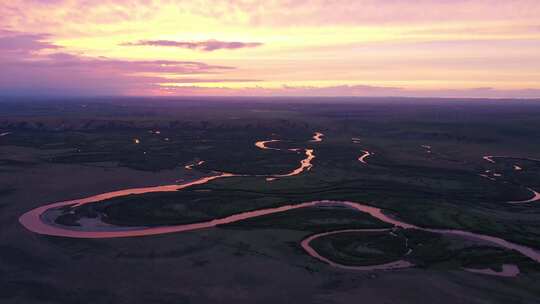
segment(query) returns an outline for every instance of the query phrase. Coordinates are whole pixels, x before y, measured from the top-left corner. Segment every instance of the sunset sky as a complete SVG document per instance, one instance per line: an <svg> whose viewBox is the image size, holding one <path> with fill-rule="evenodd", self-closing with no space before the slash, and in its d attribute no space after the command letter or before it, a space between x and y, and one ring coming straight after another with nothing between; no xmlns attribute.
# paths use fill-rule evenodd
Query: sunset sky
<svg viewBox="0 0 540 304"><path fill-rule="evenodd" d="M138 95L181 96L185 95L302 96L427 96L454 97L540 97L540 0L313 0L275 0L259 1L237 0L153 1L106 0L102 1L48 0L10 0L0 2L0 95Z"/></svg>

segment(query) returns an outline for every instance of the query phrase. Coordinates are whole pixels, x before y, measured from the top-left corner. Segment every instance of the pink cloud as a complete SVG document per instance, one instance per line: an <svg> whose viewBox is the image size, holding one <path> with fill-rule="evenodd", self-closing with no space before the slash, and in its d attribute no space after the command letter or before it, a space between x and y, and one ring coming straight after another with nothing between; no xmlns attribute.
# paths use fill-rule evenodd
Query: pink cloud
<svg viewBox="0 0 540 304"><path fill-rule="evenodd" d="M35 52L48 49L59 49L60 47L48 42L49 35L45 34L33 34L21 33L10 31L4 30L0 30L0 54L12 53L26 53Z"/></svg>
<svg viewBox="0 0 540 304"><path fill-rule="evenodd" d="M412 0L332 0L285 0L263 1L228 0L214 0L208 2L221 4L197 10L198 13L216 18L229 18L229 12L242 12L241 16L248 20L250 24L257 26L302 26L311 25L315 26L326 25L344 25L423 24L472 21L485 21L536 20L540 9L540 2L536 0L509 1L505 0Z"/></svg>
<svg viewBox="0 0 540 304"><path fill-rule="evenodd" d="M540 89L504 90L492 88L480 88L453 90L416 90L399 87L371 86L367 85L347 85L322 87L308 86L285 86L278 88L249 87L245 88L230 88L225 85L229 82L253 82L258 80L232 77L226 73L236 68L230 66L209 64L196 61L166 60L131 60L89 56L68 53L48 40L49 36L45 34L23 33L4 30L0 30L0 94L41 95L49 94L68 95L115 95L136 94L147 95L156 94L189 95L268 96L356 96L459 97L498 98L502 97L517 98L540 98ZM476 64L483 66L491 62L476 58L470 60L450 62L454 68L460 64L469 67ZM209 88L192 85L199 83L223 83L223 87ZM522 68L522 60L512 60L507 57L507 64L511 67L516 66ZM178 83L184 86L162 87L159 83ZM532 47L537 46L537 41L531 41ZM446 47L448 43L442 42L440 48Z"/></svg>
<svg viewBox="0 0 540 304"><path fill-rule="evenodd" d="M153 88L156 83L169 82L188 83L233 81L223 77L207 80L196 78L181 78L185 75L208 75L221 74L235 68L230 66L218 65L213 65L195 61L157 60L127 60L79 55L56 51L59 47L46 41L47 35L36 34L16 33L8 31L0 31L0 38L0 93L5 94L37 94L60 93L68 95L77 94L83 95L120 94L129 91ZM164 76L174 76L180 80L172 80ZM142 76L141 73L150 74L156 76ZM50 51L44 53L37 52L45 49ZM247 78L241 81L249 81Z"/></svg>
<svg viewBox="0 0 540 304"><path fill-rule="evenodd" d="M141 40L136 42L131 42L120 44L126 46L153 46L172 47L192 49L204 51L213 51L221 49L227 49L231 50L234 49L249 48L258 47L264 44L257 42L241 42L231 41L233 42L215 40L211 40L195 42L183 41L159 40Z"/></svg>
<svg viewBox="0 0 540 304"><path fill-rule="evenodd" d="M10 0L0 4L0 26L12 25L16 28L32 31L45 28L49 31L53 28L85 24L112 24L127 21L139 21L144 22L153 18L166 18L160 15L160 10L168 10L170 17L182 22L183 14L206 17L229 24L253 26L289 27L300 26L353 25L406 25L431 24L466 23L470 26L485 22L490 26L495 22L511 22L520 23L527 21L537 24L540 5L539 0L521 0L517 1L499 0L365 0L274 0L270 1L222 0L177 1L163 0L107 0L99 1L77 0Z"/></svg>

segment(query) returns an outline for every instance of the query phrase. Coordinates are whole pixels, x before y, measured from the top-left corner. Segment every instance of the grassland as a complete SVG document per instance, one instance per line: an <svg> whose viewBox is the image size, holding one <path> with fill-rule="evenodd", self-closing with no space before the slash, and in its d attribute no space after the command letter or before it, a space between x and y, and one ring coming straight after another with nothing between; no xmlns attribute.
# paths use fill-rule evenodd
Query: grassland
<svg viewBox="0 0 540 304"><path fill-rule="evenodd" d="M248 303L247 299L270 299L276 302L299 294L315 304L334 294L336 303L350 303L360 285L380 290L394 283L404 286L379 297L381 303L415 303L427 299L438 299L444 303L481 303L481 299L491 303L533 303L540 295L532 285L540 276L539 265L515 252L458 238L417 231L397 230L394 237L387 232L338 234L316 239L312 246L325 256L346 265L371 265L404 258L417 265L411 270L370 274L340 272L304 254L298 242L315 233L345 229L384 228L390 227L365 214L342 208L316 207L259 217L201 232L136 239L86 241L37 236L22 229L16 219L24 212L48 202L64 200L123 188L171 183L224 172L247 175L272 175L286 173L297 167L304 154L285 150L314 148L314 168L300 175L268 181L262 176L232 177L174 192L126 196L65 210L56 223L75 226L80 218L100 217L107 223L120 226L159 226L198 222L251 210L324 199L361 202L381 208L404 221L422 227L460 229L495 236L540 249L540 203L507 204L530 197L527 187L540 191L540 162L523 159L540 157L540 107L536 101L397 100L301 99L290 101L279 99L178 101L166 100L122 99L118 100L6 101L0 102L0 132L9 131L9 135L0 137L0 193L1 227L7 239L1 253L0 274L4 274L0 300L9 303L75 303L80 295L104 304L132 291L131 301L164 299L164 303L193 302L209 289L222 293L224 302ZM516 278L495 278L462 272L462 268L490 268L496 270L506 263L518 265L522 273ZM274 145L284 151L257 149L255 141L280 138ZM116 290L114 282L136 278L140 291L125 285L123 291ZM406 292L425 288L422 284L431 278L440 286L430 291ZM92 274L85 281L76 281L73 267ZM239 289L250 296L240 300L222 288ZM316 130L326 134L321 144L309 141ZM357 160L363 149L373 153L364 165ZM481 158L485 155L512 156L495 160L494 164ZM189 288L178 290L170 281L185 282ZM206 162L190 171L183 167L201 160ZM59 286L69 286L73 292L64 296ZM168 273L180 264L186 273ZM466 300L450 293L475 295ZM284 290L282 295L272 294L270 288ZM153 294L152 287L169 296ZM218 266L217 260L224 260L229 266ZM105 290L100 296L94 295L96 290ZM110 263L117 260L120 269ZM263 277L266 272L273 283ZM143 277L150 272L153 279Z"/></svg>

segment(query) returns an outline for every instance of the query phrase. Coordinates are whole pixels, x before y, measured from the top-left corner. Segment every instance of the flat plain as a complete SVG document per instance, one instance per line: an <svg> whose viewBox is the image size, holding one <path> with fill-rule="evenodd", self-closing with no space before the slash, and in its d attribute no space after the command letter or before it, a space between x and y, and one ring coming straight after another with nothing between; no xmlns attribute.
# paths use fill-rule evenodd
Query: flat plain
<svg viewBox="0 0 540 304"><path fill-rule="evenodd" d="M0 303L120 303L348 303L362 301L371 303L539 303L540 262L533 256L540 251L540 200L534 200L536 191L540 192L540 105L539 101L494 100L299 98L213 98L183 99L106 98L100 99L30 100L3 100L0 108ZM47 209L37 220L72 233L74 237L55 236L25 228L19 218L28 212L51 203L79 199L123 189L184 184L225 173L232 175L176 190L140 193ZM144 236L77 238L77 232L140 231L202 223L242 214L308 203L318 204L218 223L212 227ZM338 202L356 202L416 228L401 227ZM501 239L531 250L532 255L468 235L439 233L443 230L458 231ZM373 267L402 260L399 269ZM302 242L313 236L308 246L322 258L311 255Z"/></svg>

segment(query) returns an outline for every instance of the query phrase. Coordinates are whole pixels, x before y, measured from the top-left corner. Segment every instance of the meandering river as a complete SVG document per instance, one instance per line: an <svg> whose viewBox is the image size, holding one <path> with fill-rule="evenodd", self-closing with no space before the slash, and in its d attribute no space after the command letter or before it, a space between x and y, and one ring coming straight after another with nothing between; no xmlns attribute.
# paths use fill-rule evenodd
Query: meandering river
<svg viewBox="0 0 540 304"><path fill-rule="evenodd" d="M156 192L165 192L178 191L192 186L204 184L218 179L247 176L249 175L236 175L228 173L221 173L213 176L205 177L187 183L161 186L128 189L104 193L84 198L53 203L42 206L25 213L19 218L19 222L27 229L35 233L45 235L75 238L109 238L145 236L205 229L267 215L285 212L296 209L324 205L332 205L341 206L365 213L396 228L425 231L435 233L462 237L487 243L510 250L514 250L535 261L540 263L540 251L527 246L513 243L498 237L480 234L462 230L436 229L416 226L389 215L379 208L357 202L324 200L290 204L272 208L268 208L238 213L233 215L197 223L152 227L132 227L116 226L104 223L100 218L79 221L80 226L67 226L56 223L55 219L59 213L59 208L70 206L75 207L123 196ZM415 265L405 260L399 260L381 265L359 266L342 265L319 254L310 244L315 239L330 235L341 233L379 231L392 231L389 229L350 229L322 233L312 235L301 241L301 245L305 252L314 258L335 267L352 270L385 270L410 267ZM311 161L315 158L313 149L306 149L306 158L302 160L300 166L288 174L275 176L282 177L297 175L312 167ZM516 275L520 272L516 265L504 265L502 273L479 269L464 269L479 273L497 275ZM266 143L271 141L256 146L267 150Z"/></svg>
<svg viewBox="0 0 540 304"><path fill-rule="evenodd" d="M323 140L324 134L320 132L315 132L315 134L313 136L311 141L314 142L322 142Z"/></svg>
<svg viewBox="0 0 540 304"><path fill-rule="evenodd" d="M372 153L366 150L362 150L363 154L358 158L358 162L359 161L364 164L368 164L367 163L366 159L370 156L373 154Z"/></svg>
<svg viewBox="0 0 540 304"><path fill-rule="evenodd" d="M540 200L540 193L533 189L529 187L524 187L531 192L532 196L528 199L516 201L510 201L506 203L515 204L521 204L535 202L539 200ZM536 162L540 162L540 160L531 158L514 157L508 156L501 156L485 155L487 156L483 156L483 159L493 164L497 163L496 162L495 159L498 158L519 159L523 160ZM519 171L523 170L523 168L517 165L514 165L514 170ZM496 181L496 179L490 177L484 174L479 175L485 177L493 181Z"/></svg>

